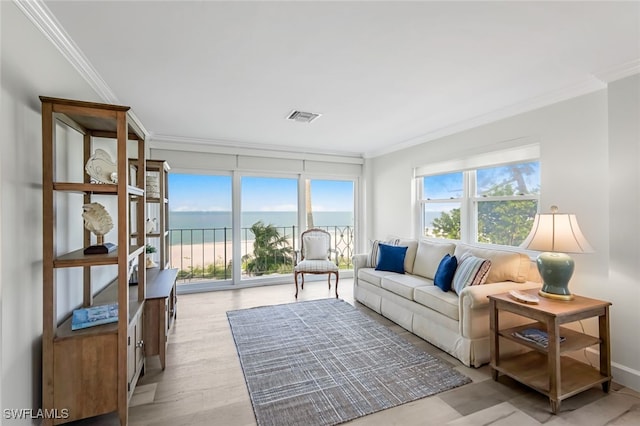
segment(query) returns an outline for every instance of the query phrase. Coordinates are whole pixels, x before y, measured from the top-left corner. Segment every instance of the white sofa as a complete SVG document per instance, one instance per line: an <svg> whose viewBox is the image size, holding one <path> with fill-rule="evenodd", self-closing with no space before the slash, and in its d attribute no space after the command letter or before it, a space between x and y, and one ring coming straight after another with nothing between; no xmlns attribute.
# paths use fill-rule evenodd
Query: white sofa
<svg viewBox="0 0 640 426"><path fill-rule="evenodd" d="M540 279L534 262L525 254L513 251L481 248L460 243L456 244L429 240L397 239L396 245L407 247L404 263L405 274L377 270L371 267L370 253L354 255L354 296L356 300L455 357L468 366L478 367L490 361L488 295L506 292L512 289L520 290L540 287ZM467 286L458 295L453 290L446 292L434 285L433 280L440 261L447 253L459 259L465 253L491 260L491 265L485 284ZM530 320L501 312L500 321L501 328L525 323ZM501 353L521 351L523 347L501 340Z"/></svg>

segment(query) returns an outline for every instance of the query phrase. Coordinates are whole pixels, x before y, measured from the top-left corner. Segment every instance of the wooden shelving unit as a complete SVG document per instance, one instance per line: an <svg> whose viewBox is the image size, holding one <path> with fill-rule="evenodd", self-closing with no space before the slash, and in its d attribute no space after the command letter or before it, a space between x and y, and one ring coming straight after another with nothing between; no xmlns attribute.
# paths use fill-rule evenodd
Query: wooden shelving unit
<svg viewBox="0 0 640 426"><path fill-rule="evenodd" d="M169 269L170 261L169 255L170 239L168 221L169 209L168 175L170 168L168 162L163 160L146 160L146 178L154 178L158 181L157 194L152 194L147 190L147 219L156 219L156 229L150 233L146 233L147 243L156 246L158 250L158 267L149 269L145 310L145 327L146 356L159 356L162 369L166 367L166 353L168 341L168 334L177 316L177 298L176 287L177 269Z"/></svg>
<svg viewBox="0 0 640 426"><path fill-rule="evenodd" d="M156 229L152 232L146 234L147 242L157 247L159 255L158 265L160 269L166 269L169 265L169 228L168 224L169 210L168 174L170 167L167 161L161 160L146 160L146 172L147 176L156 178L158 182L158 194L147 194L146 202L148 220L156 220Z"/></svg>
<svg viewBox="0 0 640 426"><path fill-rule="evenodd" d="M68 418L44 419L44 425L58 424L112 412L118 412L121 425L126 425L128 420L128 402L144 365L143 316L146 293L146 271L139 267L137 292L130 294L128 286L131 263L144 264L144 235L135 236L133 231L143 229L145 224L145 136L139 123L131 116L129 107L46 97L41 97L42 109L43 165L43 402L44 410L68 409ZM79 213L77 219L70 218L68 226L84 233L82 246L67 253L60 253L56 247L66 236L56 229L57 202L59 194L81 194L83 204L93 202L96 196L111 198L117 207L109 212L117 229L117 250L107 254L84 255L83 249L92 244L92 235L85 229ZM71 312L58 312L57 290L62 286L82 286L83 307L118 302L118 322L75 331L71 330ZM116 153L117 183L93 184L85 172L78 181L58 180L57 172L66 168L83 171L85 164L93 152L95 138L108 139ZM83 136L77 148L83 151L84 164L68 164L58 157L62 151L57 145L57 126L62 126ZM93 285L94 268L110 265L116 272L112 282L95 295ZM82 268L83 282L75 283L56 279L60 268Z"/></svg>

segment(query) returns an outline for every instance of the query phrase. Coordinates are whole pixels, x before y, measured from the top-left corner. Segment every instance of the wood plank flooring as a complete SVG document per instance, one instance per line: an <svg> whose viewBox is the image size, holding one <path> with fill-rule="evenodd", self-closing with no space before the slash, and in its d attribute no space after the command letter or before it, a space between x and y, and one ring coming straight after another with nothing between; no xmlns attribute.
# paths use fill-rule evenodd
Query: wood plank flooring
<svg viewBox="0 0 640 426"><path fill-rule="evenodd" d="M150 358L147 363L146 373L138 383L129 412L129 425L134 426L172 426L189 425L252 426L256 424L241 368L226 316L226 311L251 307L295 302L293 284L178 295L178 319L170 335L166 369L162 371L157 357ZM609 394L604 394L599 386L564 401L558 415L551 414L548 399L505 377L496 382L491 379L488 365L478 369L468 368L452 357L359 304L355 303L356 307L404 337L420 348L441 358L472 379L473 383L453 390L354 420L348 425L456 425L572 425L591 426L640 424L640 393L614 384ZM307 283L304 290L300 291L298 301L334 297L333 288L329 291L325 281ZM109 415L75 422L74 425L118 425L117 417ZM342 299L353 304L352 280L345 279L340 281L339 294Z"/></svg>

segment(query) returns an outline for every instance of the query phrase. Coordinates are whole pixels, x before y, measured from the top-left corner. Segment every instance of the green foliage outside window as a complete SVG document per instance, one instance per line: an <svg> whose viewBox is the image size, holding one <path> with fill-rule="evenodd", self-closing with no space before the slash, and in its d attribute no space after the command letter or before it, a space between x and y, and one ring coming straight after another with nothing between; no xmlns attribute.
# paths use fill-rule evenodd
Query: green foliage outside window
<svg viewBox="0 0 640 426"><path fill-rule="evenodd" d="M484 201L480 198L477 202L478 214L477 242L513 246L519 245L529 235L537 209L537 200L526 199L522 200L498 200ZM515 196L513 195L539 193L539 188L527 189L521 174L528 173L526 168L511 167L512 179L496 184L483 192L483 197ZM461 239L461 208L456 208L444 213L432 221L434 235L439 238L452 239Z"/></svg>
<svg viewBox="0 0 640 426"><path fill-rule="evenodd" d="M261 220L252 225L250 229L255 238L253 245L254 249L252 254L245 255L242 259L244 268L247 273L257 276L273 273L284 273L292 271L294 251L291 247L286 237L281 235L275 226L271 224L265 225Z"/></svg>

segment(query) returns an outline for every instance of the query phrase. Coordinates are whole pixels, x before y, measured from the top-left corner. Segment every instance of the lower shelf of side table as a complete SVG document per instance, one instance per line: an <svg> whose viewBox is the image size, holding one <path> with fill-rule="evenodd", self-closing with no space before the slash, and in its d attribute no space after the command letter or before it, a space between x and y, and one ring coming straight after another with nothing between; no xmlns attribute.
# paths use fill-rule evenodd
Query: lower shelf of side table
<svg viewBox="0 0 640 426"><path fill-rule="evenodd" d="M548 367L548 358L546 354L532 351L511 357L500 359L498 365L490 365L493 369L535 389L546 396L550 396L550 377ZM611 378L601 374L596 368L566 356L560 356L561 365L560 400L568 398L598 384L603 384L603 390L607 390Z"/></svg>

